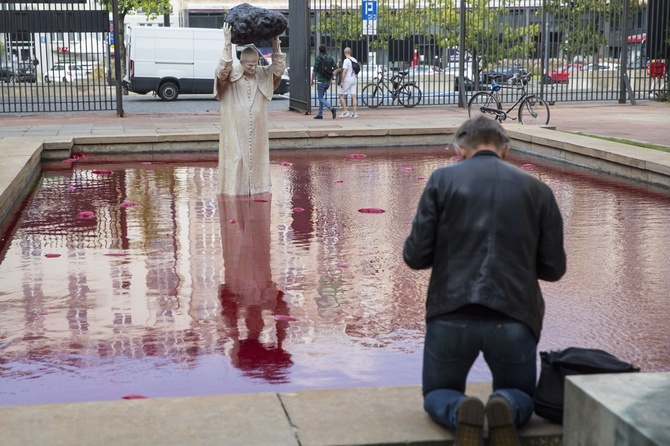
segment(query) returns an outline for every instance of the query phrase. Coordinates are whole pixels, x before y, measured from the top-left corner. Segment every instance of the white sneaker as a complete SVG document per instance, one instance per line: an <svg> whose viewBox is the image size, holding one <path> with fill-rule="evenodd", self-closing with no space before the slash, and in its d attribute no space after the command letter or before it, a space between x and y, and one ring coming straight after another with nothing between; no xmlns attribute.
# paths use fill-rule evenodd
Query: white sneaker
<svg viewBox="0 0 670 446"><path fill-rule="evenodd" d="M354 113L350 116L353 118L357 118L358 116L358 114L356 113Z"/></svg>
<svg viewBox="0 0 670 446"><path fill-rule="evenodd" d="M347 111L343 112L340 116L341 117L346 117L350 115L351 114Z"/></svg>

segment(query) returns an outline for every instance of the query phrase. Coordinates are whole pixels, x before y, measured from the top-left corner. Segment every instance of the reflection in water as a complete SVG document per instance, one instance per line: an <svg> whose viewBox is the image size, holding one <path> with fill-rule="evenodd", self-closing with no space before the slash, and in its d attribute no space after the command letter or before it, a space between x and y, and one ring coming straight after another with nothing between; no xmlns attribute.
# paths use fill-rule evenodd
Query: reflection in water
<svg viewBox="0 0 670 446"><path fill-rule="evenodd" d="M16 225L0 242L0 405L118 399L131 393L154 397L383 385L418 385L420 377L427 271L409 271L400 253L426 179L435 168L454 162L442 148L365 149L366 158L347 158L360 150L273 151L272 156L272 197L222 198L216 195L216 162L80 165L46 172L20 212ZM568 268L565 278L556 283L542 283L547 312L540 350L580 346L604 349L648 371L670 371L668 290L670 286L670 195L549 165L541 161L517 156L510 161L517 165L536 164L529 170L553 188L565 219ZM486 364L477 362L469 380L490 380ZM361 208L384 208L384 214L363 214ZM83 211L94 212L94 219L76 218ZM94 174L94 170L111 169L112 174Z"/></svg>
<svg viewBox="0 0 670 446"><path fill-rule="evenodd" d="M271 326L276 326L276 336L269 346L261 337L265 326L264 316L279 314L288 316L288 308L283 298L283 294L272 280L270 261L270 224L271 194L248 197L218 196L225 274L225 284L221 285L219 293L222 309L223 322L234 345L230 352L233 365L243 371L246 376L265 379L270 382L283 383L288 382L287 371L292 364L291 355L282 348L289 322L271 319Z"/></svg>

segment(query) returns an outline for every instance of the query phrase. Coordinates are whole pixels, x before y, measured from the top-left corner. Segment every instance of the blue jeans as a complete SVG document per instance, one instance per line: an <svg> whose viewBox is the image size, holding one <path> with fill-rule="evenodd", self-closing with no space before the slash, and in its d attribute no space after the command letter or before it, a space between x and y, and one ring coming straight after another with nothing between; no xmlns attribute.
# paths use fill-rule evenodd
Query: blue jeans
<svg viewBox="0 0 670 446"><path fill-rule="evenodd" d="M328 110L332 110L333 107L325 100L324 96L326 91L329 89L331 82L317 82L317 89L319 106L317 115L322 115L324 105Z"/></svg>
<svg viewBox="0 0 670 446"><path fill-rule="evenodd" d="M481 351L491 371L493 379L491 397L496 395L503 396L510 404L516 425L521 426L531 418L534 408L533 399L536 383L536 359L537 341L529 327L521 322L459 319L460 320L434 320L428 322L425 338L423 369L423 385L424 409L436 422L455 429L457 408L466 397L464 393L468 372Z"/></svg>

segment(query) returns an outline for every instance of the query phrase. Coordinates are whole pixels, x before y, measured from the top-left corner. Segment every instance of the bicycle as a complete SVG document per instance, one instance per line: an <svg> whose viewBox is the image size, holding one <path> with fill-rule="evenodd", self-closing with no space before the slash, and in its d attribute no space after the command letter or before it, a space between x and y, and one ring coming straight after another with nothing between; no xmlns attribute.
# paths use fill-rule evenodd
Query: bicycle
<svg viewBox="0 0 670 446"><path fill-rule="evenodd" d="M544 125L548 124L550 117L549 107L546 101L537 95L527 93L525 87L533 74L529 73L525 75L515 75L514 87L503 87L495 81L491 86L491 92L485 91L479 92L472 96L468 104L468 113L469 117L476 115L478 111L486 115L490 115L500 122L504 121L508 118L514 120L518 119L521 124L536 125ZM503 88L515 88L521 91L521 95L509 109L503 110L498 92ZM519 104L518 117L516 118L509 116L510 112Z"/></svg>
<svg viewBox="0 0 670 446"><path fill-rule="evenodd" d="M373 82L365 86L362 91L361 98L364 105L371 108L375 108L381 105L386 95L390 95L394 104L396 100L402 105L408 108L413 107L421 101L422 97L422 93L420 89L414 81L406 81L405 78L408 74L408 71L400 71L396 68L393 69L394 74L390 79L385 76L383 71L379 71L379 76L372 80Z"/></svg>

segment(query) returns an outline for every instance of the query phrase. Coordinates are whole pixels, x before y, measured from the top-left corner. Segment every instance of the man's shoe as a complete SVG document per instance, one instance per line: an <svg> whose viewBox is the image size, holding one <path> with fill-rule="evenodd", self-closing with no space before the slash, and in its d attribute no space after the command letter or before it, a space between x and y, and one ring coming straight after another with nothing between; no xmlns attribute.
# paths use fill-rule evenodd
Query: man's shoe
<svg viewBox="0 0 670 446"><path fill-rule="evenodd" d="M457 410L457 422L454 442L454 446L484 446L483 431L485 410L483 402L477 398L473 397L469 397L462 401Z"/></svg>
<svg viewBox="0 0 670 446"><path fill-rule="evenodd" d="M334 106L331 110L333 120L334 119L336 118L336 109Z"/></svg>
<svg viewBox="0 0 670 446"><path fill-rule="evenodd" d="M520 444L510 404L503 396L494 396L488 402L485 409L488 423L489 441L489 446L519 446Z"/></svg>
<svg viewBox="0 0 670 446"><path fill-rule="evenodd" d="M350 116L353 118L357 118L358 116L358 114L356 113L354 113Z"/></svg>
<svg viewBox="0 0 670 446"><path fill-rule="evenodd" d="M323 119L323 116L321 115L318 115L314 116L314 119Z"/></svg>
<svg viewBox="0 0 670 446"><path fill-rule="evenodd" d="M339 116L341 117L346 117L350 115L348 111L346 111Z"/></svg>

